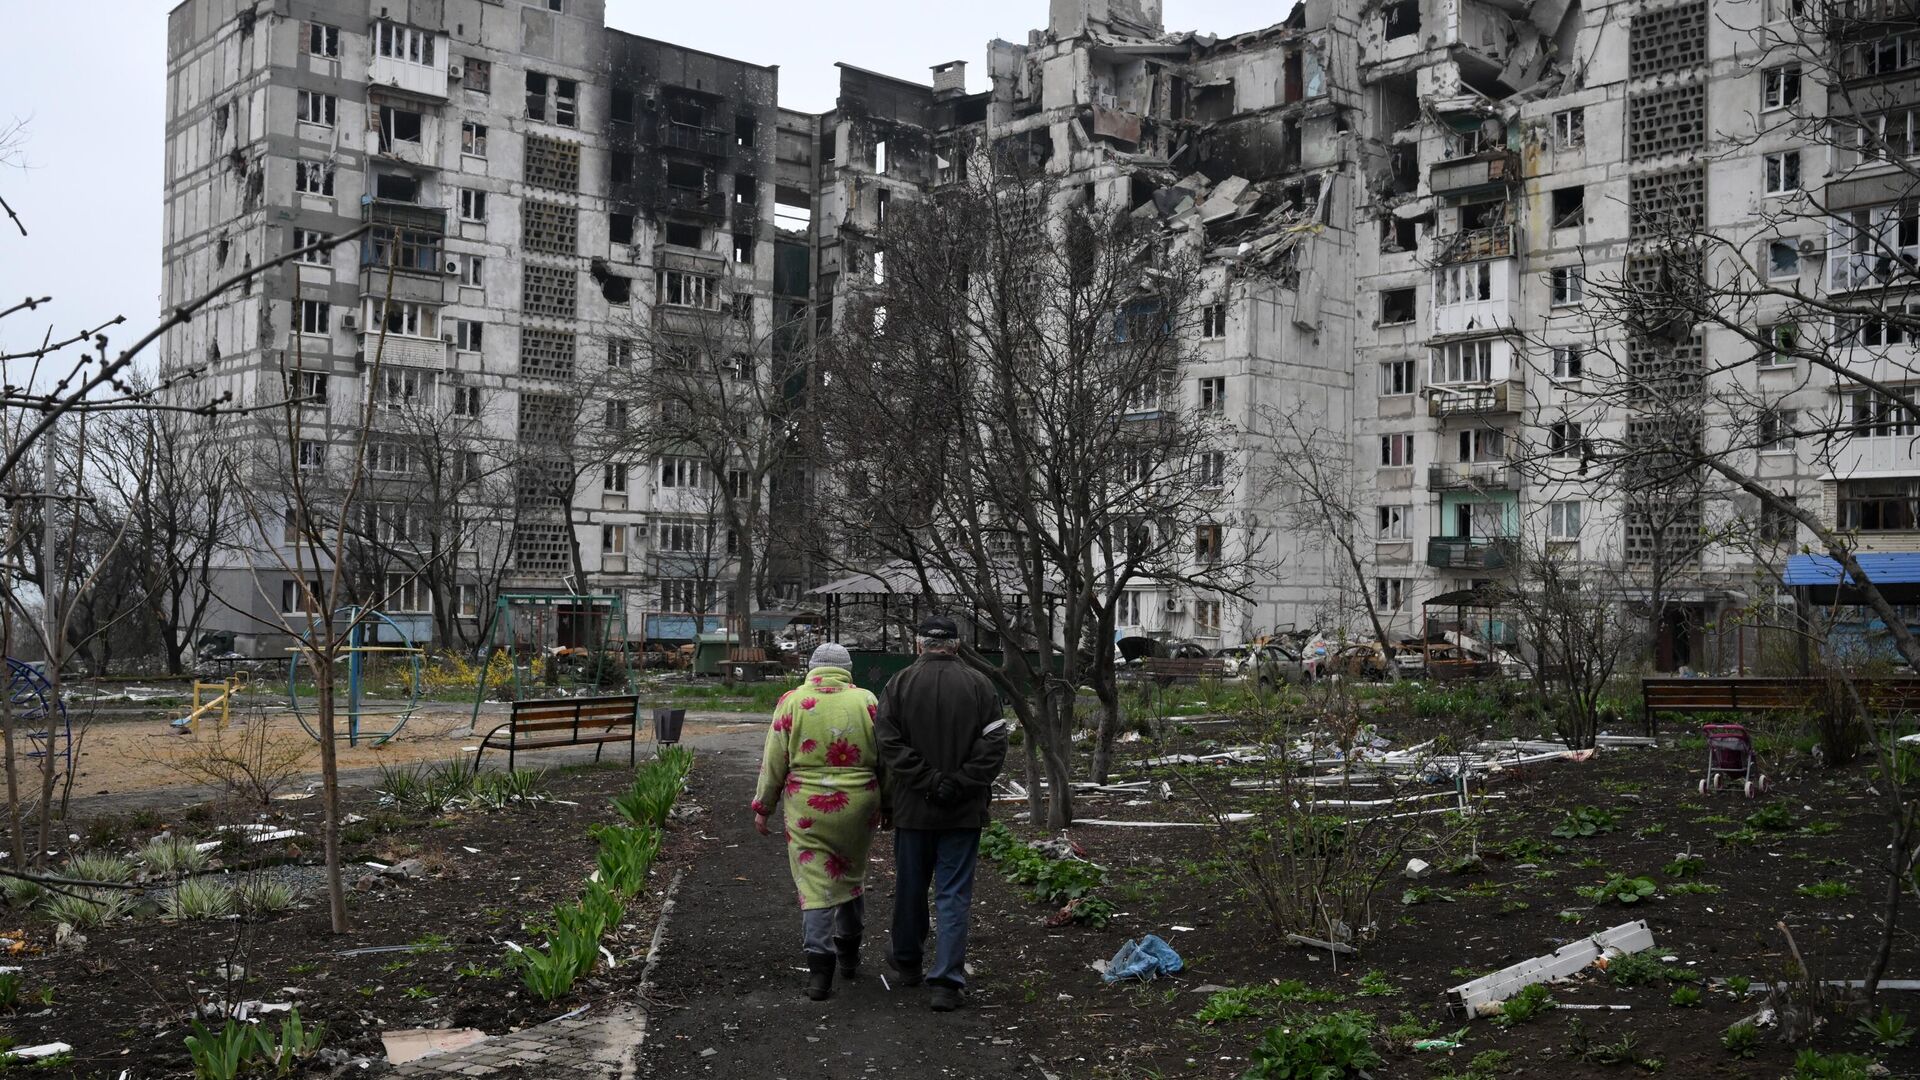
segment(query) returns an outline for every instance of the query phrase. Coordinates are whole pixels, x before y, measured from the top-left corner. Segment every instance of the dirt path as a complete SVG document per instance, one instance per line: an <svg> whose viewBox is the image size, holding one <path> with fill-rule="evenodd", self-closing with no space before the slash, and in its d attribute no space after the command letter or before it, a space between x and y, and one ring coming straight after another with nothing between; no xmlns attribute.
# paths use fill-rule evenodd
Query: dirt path
<svg viewBox="0 0 1920 1080"><path fill-rule="evenodd" d="M947 1015L930 1012L925 989L886 988L880 980L892 894L891 841L885 834L875 848L868 876L868 938L861 976L850 984L838 979L834 998L817 1004L804 998L798 920L780 841L755 835L747 812L760 744L756 733L731 736L708 744L717 750L699 766L708 779L702 801L713 813L703 829L717 840L710 854L693 866L682 884L655 980L655 1003L638 1067L641 1077L726 1076L761 1080L896 1077L1039 1078L1007 1033L1001 996L1008 992L982 973L968 1008ZM976 898L975 941L987 929Z"/></svg>

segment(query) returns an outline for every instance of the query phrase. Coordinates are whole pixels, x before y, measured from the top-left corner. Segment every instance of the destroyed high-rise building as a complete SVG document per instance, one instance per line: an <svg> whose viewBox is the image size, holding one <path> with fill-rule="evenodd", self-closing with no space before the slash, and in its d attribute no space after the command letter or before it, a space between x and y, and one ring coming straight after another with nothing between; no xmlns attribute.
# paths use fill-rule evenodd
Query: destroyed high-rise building
<svg viewBox="0 0 1920 1080"><path fill-rule="evenodd" d="M171 370L200 366L244 403L296 393L313 402L285 471L327 469L369 400L378 430L418 425L417 410L453 415L458 470L512 469L499 494L475 500L504 525L453 546L433 589L402 589L401 614L475 619L500 588L571 588L626 596L632 637L667 637L722 609L730 550L705 492L739 482L667 452L646 460L596 460L578 448L629 419L594 393L608 372L637 359L633 336L725 315L775 360L800 356L885 264L878 237L888 209L958 181L982 141L1163 228L1203 256L1207 298L1178 388L1184 408L1219 410L1240 433L1235 535L1268 570L1243 599L1144 585L1122 603L1120 631L1227 645L1281 630L1363 630L1361 589L1397 635L1420 632L1424 602L1446 596L1435 620L1486 637L1512 631L1467 613L1533 529L1588 557L1636 567L1703 527L1701 506L1599 493L1580 484L1579 459L1594 438L1672 437L1628 401L1593 401L1594 328L1579 317L1598 268L1660 280L1657 222L1753 231L1768 199L1818 186L1823 165L1764 117L1800 102L1800 74L1769 69L1753 32L1801 8L1784 0L1302 0L1277 24L1230 36L1168 31L1158 0L1050 0L1044 29L988 46L983 72L945 61L923 83L841 64L837 107L818 117L779 108L777 71L609 29L600 0L407 0L373 8L343 0L187 0L172 13L169 40L166 296L170 303L249 263L368 223L359 243L279 269L166 341ZM1671 587L1662 661L1705 663L1706 625L1754 597L1752 552L1697 546ZM223 625L247 637L272 622L286 572L262 551L299 534L265 519L222 573ZM1342 477L1362 568L1297 524L1299 495L1276 458L1305 452ZM369 531L387 545L419 544L421 503L398 494L432 468L376 437L368 469L396 491ZM1643 346L1648 375L1685 388L1745 343L1734 335L1680 325L1662 347ZM1794 454L1789 437L1764 472L1833 519L1847 486ZM769 566L767 595L797 602L820 575L792 551ZM1782 237L1779 272L1814 274L1824 237ZM1776 388L1782 410L1818 410L1828 391L1807 379ZM1310 427L1313 446L1287 445L1276 417ZM1866 208L1886 193L1858 182L1840 194Z"/></svg>

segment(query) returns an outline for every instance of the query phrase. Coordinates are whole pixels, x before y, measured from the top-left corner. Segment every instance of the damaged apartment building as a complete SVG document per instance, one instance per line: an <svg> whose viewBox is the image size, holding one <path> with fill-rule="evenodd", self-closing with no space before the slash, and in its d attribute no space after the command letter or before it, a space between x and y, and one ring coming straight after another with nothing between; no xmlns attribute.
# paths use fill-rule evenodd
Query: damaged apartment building
<svg viewBox="0 0 1920 1080"><path fill-rule="evenodd" d="M1750 228L1793 153L1793 185L1816 184L1815 161L1757 120L1787 92L1754 45L1752 30L1797 4L1776 0L1301 0L1272 25L1226 36L1166 29L1159 0L1049 0L1044 28L987 45L984 77L955 59L918 81L841 64L836 108L818 116L779 107L778 71L608 28L601 0L184 0L170 17L165 295L171 305L241 267L369 222L363 242L277 270L168 337L167 364L204 366L241 401L265 400L292 384L310 399L291 467L323 467L372 395L377 426L397 399L433 403L481 439L480 462L551 458L552 482L516 481L508 551L463 548L447 595L406 594L405 613L477 616L490 590L575 588L625 597L631 636L649 635L654 614L719 612L726 547L701 519L702 492L727 481L673 457L577 466L583 430L616 421L617 405L595 399L597 375L630 360L629 328L729 317L772 350L803 350L884 267L876 237L889 209L961 179L966 147L985 141L1164 229L1203 258L1206 296L1190 364L1160 392L1221 415L1241 432L1232 533L1195 541L1195 559L1226 550L1272 568L1244 600L1142 587L1122 604L1122 631L1227 646L1268 632L1353 625L1361 582L1295 525L1296 492L1267 482L1286 447L1274 421L1288 416L1351 486L1369 543L1366 589L1396 633L1417 633L1425 601L1468 596L1504 572L1521 532L1537 527L1599 560L1642 558L1649 526L1571 478L1509 465L1523 447L1567 447L1635 420L1587 401L1581 367L1594 331L1578 319L1588 266L1643 267L1653 209L1731 231ZM294 596L271 549L296 533L271 525L222 571L230 628L251 635ZM1706 553L1661 648L1669 665L1700 661L1703 627L1743 598L1749 567ZM1738 342L1701 330L1661 362L1706 364ZM1767 467L1811 503L1832 493L1790 453ZM400 491L420 482L418 462L382 449L370 461ZM777 595L798 597L813 575L791 561L777 568ZM381 533L403 543L419 529L398 505ZM383 329L382 379L367 374ZM1658 529L1691 528L1681 511Z"/></svg>

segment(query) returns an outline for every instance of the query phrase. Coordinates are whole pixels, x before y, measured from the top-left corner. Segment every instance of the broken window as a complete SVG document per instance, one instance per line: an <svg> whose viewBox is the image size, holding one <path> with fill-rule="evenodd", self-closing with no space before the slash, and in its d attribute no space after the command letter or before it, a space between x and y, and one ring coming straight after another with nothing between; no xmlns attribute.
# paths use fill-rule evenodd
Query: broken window
<svg viewBox="0 0 1920 1080"><path fill-rule="evenodd" d="M1382 290L1380 296L1381 302L1380 325L1390 325L1412 322L1416 316L1416 288L1411 288Z"/></svg>
<svg viewBox="0 0 1920 1080"><path fill-rule="evenodd" d="M1470 231L1488 228L1504 224L1506 220L1506 203L1502 200L1497 199L1486 201L1462 204L1457 211L1460 231Z"/></svg>
<svg viewBox="0 0 1920 1080"><path fill-rule="evenodd" d="M1504 432L1485 428L1469 428L1456 433L1456 448L1459 461L1467 464L1498 462L1505 461L1504 442Z"/></svg>
<svg viewBox="0 0 1920 1080"><path fill-rule="evenodd" d="M1208 564L1218 562L1221 554L1222 528L1219 524L1204 524L1196 527L1194 553L1196 561Z"/></svg>
<svg viewBox="0 0 1920 1080"><path fill-rule="evenodd" d="M313 161L296 161L295 166L295 188L300 193L325 196L332 196L334 192L334 175L333 168L325 162Z"/></svg>
<svg viewBox="0 0 1920 1080"><path fill-rule="evenodd" d="M1791 367L1796 364L1800 338L1798 322L1784 322L1762 327L1762 335L1770 345L1758 355L1758 365L1762 367Z"/></svg>
<svg viewBox="0 0 1920 1080"><path fill-rule="evenodd" d="M872 283L876 286L884 285L886 281L886 253L882 251L874 251L871 261L872 272L871 277Z"/></svg>
<svg viewBox="0 0 1920 1080"><path fill-rule="evenodd" d="M610 241L614 243L628 244L633 242L635 219L633 214L616 212L609 215L609 231Z"/></svg>
<svg viewBox="0 0 1920 1080"><path fill-rule="evenodd" d="M610 178L613 183L622 183L629 182L632 178L634 156L631 152L621 151L615 151L610 154Z"/></svg>
<svg viewBox="0 0 1920 1080"><path fill-rule="evenodd" d="M295 227L292 231L292 249L308 248L324 243L331 238L330 234ZM299 262L314 264L330 264L332 260L332 252L328 248L320 247L301 256Z"/></svg>
<svg viewBox="0 0 1920 1080"><path fill-rule="evenodd" d="M1797 243L1789 239L1775 239L1768 242L1766 253L1767 276L1771 280L1796 279L1800 273L1800 257Z"/></svg>
<svg viewBox="0 0 1920 1080"><path fill-rule="evenodd" d="M1765 190L1767 195L1782 195L1797 192L1801 187L1801 153L1796 150L1764 155Z"/></svg>
<svg viewBox="0 0 1920 1080"><path fill-rule="evenodd" d="M1551 362L1552 376L1555 380L1570 381L1582 379L1584 374L1584 351L1579 345L1554 346L1551 351Z"/></svg>
<svg viewBox="0 0 1920 1080"><path fill-rule="evenodd" d="M578 85L576 81L529 70L526 75L526 108L528 118L565 127L577 127L577 107Z"/></svg>
<svg viewBox="0 0 1920 1080"><path fill-rule="evenodd" d="M415 177L400 173L380 173L375 176L375 196L379 199L391 201L413 203L418 201L419 183Z"/></svg>
<svg viewBox="0 0 1920 1080"><path fill-rule="evenodd" d="M737 147L746 148L754 146L756 137L757 121L752 115L740 114L735 117L735 143Z"/></svg>
<svg viewBox="0 0 1920 1080"><path fill-rule="evenodd" d="M1203 411L1219 411L1224 410L1227 390L1225 377L1216 376L1198 379L1199 405Z"/></svg>
<svg viewBox="0 0 1920 1080"><path fill-rule="evenodd" d="M1383 467L1399 467L1412 465L1414 456L1414 436L1409 433L1386 434L1380 437L1381 456L1379 464Z"/></svg>
<svg viewBox="0 0 1920 1080"><path fill-rule="evenodd" d="M481 222L486 221L487 201L487 192L473 189L461 189L459 195L459 216L462 221Z"/></svg>
<svg viewBox="0 0 1920 1080"><path fill-rule="evenodd" d="M420 112L382 104L378 111L379 136L379 148L381 152L392 152L395 142L406 142L418 145L422 141L424 118Z"/></svg>
<svg viewBox="0 0 1920 1080"><path fill-rule="evenodd" d="M461 151L463 155L481 158L487 157L487 128L484 124L468 121L463 123Z"/></svg>
<svg viewBox="0 0 1920 1080"><path fill-rule="evenodd" d="M697 225L678 223L667 223L664 230L666 243L670 245L699 249L704 248L704 230Z"/></svg>
<svg viewBox="0 0 1920 1080"><path fill-rule="evenodd" d="M873 149L873 167L876 174L881 175L886 175L888 171L888 144L886 140L880 140L875 142Z"/></svg>
<svg viewBox="0 0 1920 1080"><path fill-rule="evenodd" d="M340 54L340 32L337 27L316 23L308 23L303 41L304 50L311 55L328 58L338 58Z"/></svg>
<svg viewBox="0 0 1920 1080"><path fill-rule="evenodd" d="M1225 303L1206 304L1202 310L1202 339L1225 338L1227 309Z"/></svg>
<svg viewBox="0 0 1920 1080"><path fill-rule="evenodd" d="M752 264L754 241L750 234L734 234L732 245L732 260L738 264Z"/></svg>
<svg viewBox="0 0 1920 1080"><path fill-rule="evenodd" d="M890 191L883 188L878 191L876 197L876 223L883 226L886 222L890 199Z"/></svg>
<svg viewBox="0 0 1920 1080"><path fill-rule="evenodd" d="M1228 119L1233 115L1235 107L1235 84L1230 78L1217 83L1196 88L1192 96L1193 119L1202 122L1216 122Z"/></svg>
<svg viewBox="0 0 1920 1080"><path fill-rule="evenodd" d="M739 294L731 297L730 310L730 316L737 321L751 323L753 315L753 298L746 294ZM751 363L750 358L747 362L750 371ZM736 364L740 359L736 357Z"/></svg>
<svg viewBox="0 0 1920 1080"><path fill-rule="evenodd" d="M1385 40L1394 40L1417 33L1421 27L1420 0L1395 0L1385 6L1382 15L1382 33Z"/></svg>
<svg viewBox="0 0 1920 1080"><path fill-rule="evenodd" d="M366 331L376 333L383 330L390 335L430 339L438 338L437 308L424 304L410 301L383 301L369 298L366 303Z"/></svg>
<svg viewBox="0 0 1920 1080"><path fill-rule="evenodd" d="M474 352L481 352L484 334L484 323L472 320L457 320L456 325L456 347L457 351ZM463 415L479 415L477 406L472 413ZM475 393L477 399L477 389Z"/></svg>
<svg viewBox="0 0 1920 1080"><path fill-rule="evenodd" d="M470 57L463 60L464 72L464 85L467 90L482 95L490 95L491 85L491 61Z"/></svg>
<svg viewBox="0 0 1920 1080"><path fill-rule="evenodd" d="M1584 299L1584 268L1577 266L1551 268L1549 278L1552 305L1560 306L1578 303Z"/></svg>
<svg viewBox="0 0 1920 1080"><path fill-rule="evenodd" d="M1301 100L1304 95L1304 66L1301 52L1298 48L1288 49L1283 61L1283 102L1290 103Z"/></svg>
<svg viewBox="0 0 1920 1080"><path fill-rule="evenodd" d="M774 215L775 229L793 232L806 232L810 230L813 216L810 196L803 190L781 186L776 188Z"/></svg>
<svg viewBox="0 0 1920 1080"><path fill-rule="evenodd" d="M635 100L632 90L614 89L611 94L610 113L612 123L633 124Z"/></svg>
<svg viewBox="0 0 1920 1080"><path fill-rule="evenodd" d="M367 267L392 267L396 269L439 274L440 235L383 225L377 225L362 237L361 265Z"/></svg>
<svg viewBox="0 0 1920 1080"><path fill-rule="evenodd" d="M435 35L427 31L384 21L375 22L373 36L375 53L379 56L410 63L431 66L435 63Z"/></svg>
<svg viewBox="0 0 1920 1080"><path fill-rule="evenodd" d="M1376 508L1376 538L1383 540L1404 540L1410 538L1411 507L1407 505L1381 505Z"/></svg>
<svg viewBox="0 0 1920 1080"><path fill-rule="evenodd" d="M1557 459L1568 459L1580 457L1585 449L1584 425L1580 422L1565 421L1548 426L1548 456Z"/></svg>
<svg viewBox="0 0 1920 1080"><path fill-rule="evenodd" d="M337 96L305 90L298 90L296 101L296 113L298 121L329 127L335 126L337 118Z"/></svg>
<svg viewBox="0 0 1920 1080"><path fill-rule="evenodd" d="M1417 363L1411 359L1403 359L1384 362L1380 365L1380 376L1381 380L1378 392L1380 396L1402 396L1414 394L1417 387Z"/></svg>
<svg viewBox="0 0 1920 1080"><path fill-rule="evenodd" d="M666 180L668 186L689 191L704 191L706 184L706 170L697 164L670 160L667 165Z"/></svg>
<svg viewBox="0 0 1920 1080"><path fill-rule="evenodd" d="M757 205L757 181L754 176L743 174L737 174L734 178L733 192L735 205L752 208Z"/></svg>
<svg viewBox="0 0 1920 1080"><path fill-rule="evenodd" d="M1584 186L1573 186L1554 190L1551 194L1551 212L1552 228L1559 229L1576 227L1584 223L1585 210L1584 195Z"/></svg>
<svg viewBox="0 0 1920 1080"><path fill-rule="evenodd" d="M1763 111L1785 109L1799 103L1801 99L1801 67L1797 64L1789 64L1768 68L1763 73Z"/></svg>
<svg viewBox="0 0 1920 1080"><path fill-rule="evenodd" d="M1437 386L1446 385L1487 383L1493 379L1493 342L1487 338L1469 341L1448 343L1433 350L1430 383Z"/></svg>
<svg viewBox="0 0 1920 1080"><path fill-rule="evenodd" d="M1386 253L1401 252L1417 251L1418 239L1417 221L1412 218L1401 218L1390 214L1381 220L1381 250Z"/></svg>
<svg viewBox="0 0 1920 1080"><path fill-rule="evenodd" d="M687 272L670 270L660 273L660 301L668 306L713 309L716 305L717 295L716 282L712 278Z"/></svg>
<svg viewBox="0 0 1920 1080"><path fill-rule="evenodd" d="M304 334L323 335L330 333L330 303L321 300L303 299L298 302L298 321L299 331Z"/></svg>
<svg viewBox="0 0 1920 1080"><path fill-rule="evenodd" d="M1573 108L1553 113L1553 124L1555 144L1557 149L1565 150L1584 145L1584 108Z"/></svg>

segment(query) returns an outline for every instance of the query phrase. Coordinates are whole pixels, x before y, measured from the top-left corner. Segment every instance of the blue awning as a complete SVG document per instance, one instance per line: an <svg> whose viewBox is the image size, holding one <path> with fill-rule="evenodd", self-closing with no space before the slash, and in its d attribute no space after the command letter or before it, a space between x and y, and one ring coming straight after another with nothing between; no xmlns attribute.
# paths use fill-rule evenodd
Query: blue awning
<svg viewBox="0 0 1920 1080"><path fill-rule="evenodd" d="M1912 584L1920 583L1920 553L1859 553L1854 556L1864 574L1877 585ZM1790 587L1829 587L1854 584L1834 559L1823 555L1802 554L1789 557L1783 578L1784 584Z"/></svg>

